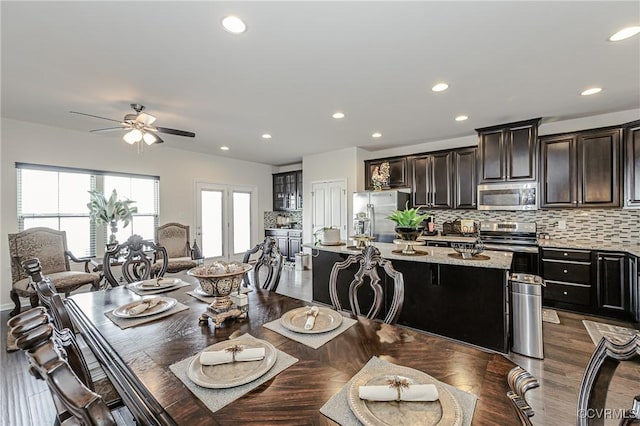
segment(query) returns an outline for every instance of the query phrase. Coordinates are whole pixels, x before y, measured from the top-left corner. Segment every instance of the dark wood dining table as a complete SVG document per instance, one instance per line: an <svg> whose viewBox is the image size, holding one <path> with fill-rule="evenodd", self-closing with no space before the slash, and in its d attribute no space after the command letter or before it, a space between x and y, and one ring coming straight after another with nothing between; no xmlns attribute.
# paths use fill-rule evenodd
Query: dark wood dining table
<svg viewBox="0 0 640 426"><path fill-rule="evenodd" d="M336 424L318 411L335 394L374 356L393 363L423 371L441 381L476 395L478 399L472 421L474 425L519 425L517 416L507 397L507 373L516 365L501 355L426 333L356 317L344 312L345 316L356 319L357 323L318 349L313 349L266 328L262 325L278 318L289 310L309 304L304 301L256 288L248 294L249 306L248 318L241 320L229 320L216 329L211 321L201 324L198 319L208 305L185 293L196 285L161 294L175 299L191 308L161 319L122 330L108 318L104 313L141 297L121 286L111 289L74 295L67 299L67 307L77 327L128 404L144 416L144 424L212 425L271 424ZM300 360L295 364L218 411L212 413L170 370L168 366L194 355L210 345L246 333L269 342L278 349Z"/></svg>

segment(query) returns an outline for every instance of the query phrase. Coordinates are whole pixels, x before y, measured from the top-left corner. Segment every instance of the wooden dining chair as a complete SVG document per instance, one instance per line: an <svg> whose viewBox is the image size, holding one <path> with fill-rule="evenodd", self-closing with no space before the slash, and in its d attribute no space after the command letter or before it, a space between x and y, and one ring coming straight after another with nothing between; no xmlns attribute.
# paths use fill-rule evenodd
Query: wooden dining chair
<svg viewBox="0 0 640 426"><path fill-rule="evenodd" d="M196 267L197 265L194 249L191 248L189 240L189 232L190 226L172 222L157 227L155 231L155 243L165 248L167 252L167 258L163 257L162 253L158 252L154 263L152 267L154 275L158 275L166 259L168 259L166 272L171 273L175 273Z"/></svg>
<svg viewBox="0 0 640 426"><path fill-rule="evenodd" d="M531 417L534 417L534 411L531 406L527 403L525 396L526 392L532 389L539 387L539 381L527 371L521 367L518 366L509 371L507 380L510 390L507 392L507 396L510 400L523 426L532 426Z"/></svg>
<svg viewBox="0 0 640 426"><path fill-rule="evenodd" d="M165 248L151 241L145 240L139 235L134 234L128 238L126 242L119 244L107 250L104 255L103 264L105 280L113 287L120 285L114 274L117 271L121 273L123 279L128 283L147 279L155 277L163 277L167 271L168 263L162 262L161 266L154 271L153 267L155 258L167 259L167 252Z"/></svg>
<svg viewBox="0 0 640 426"><path fill-rule="evenodd" d="M10 331L15 338L17 346L25 352L30 366L30 372L33 376L46 382L49 388L56 408L57 424L64 425L68 424L81 425L109 426L117 424L107 405L99 395L86 386L76 374L65 357L67 353L62 351L59 341L54 337L56 332L54 327L48 322L43 323L48 317L40 311L36 313L28 311L15 317Z"/></svg>
<svg viewBox="0 0 640 426"><path fill-rule="evenodd" d="M17 233L8 235L11 265L12 285L10 296L16 307L11 311L10 316L18 314L21 309L20 297L28 297L32 308L37 306L38 300L35 290L32 286L28 276L24 271L21 265L22 261L32 258L39 258L45 274L49 276L56 290L67 295L72 291L76 290L86 285L91 285L92 290L97 290L101 279L100 275L90 272L94 267L92 263L92 258L76 258L67 248L66 232L43 227L36 227ZM71 270L70 260L84 265L84 272Z"/></svg>
<svg viewBox="0 0 640 426"><path fill-rule="evenodd" d="M267 236L264 241L256 245L252 248L246 251L243 258L243 263L252 263L254 266L253 270L244 274L243 281L243 286L248 286L250 281L249 274L253 275L253 282L256 287L275 292L279 283L284 263L284 258L277 245L277 241L272 236ZM264 281L261 282L260 270L264 266L267 272ZM261 252L259 257L251 261L250 256L259 252Z"/></svg>
<svg viewBox="0 0 640 426"><path fill-rule="evenodd" d="M604 425L607 395L610 382L613 378L617 368L621 362L633 363L634 367L640 369L640 334L637 334L625 343L620 343L610 340L606 337L602 337L595 349L586 367L579 390L577 410L577 426L584 426L588 425L593 426ZM640 386L636 382L638 395L630 402L630 406L619 425L640 424ZM611 407L617 409L621 407Z"/></svg>
<svg viewBox="0 0 640 426"><path fill-rule="evenodd" d="M354 264L359 263L359 268L349 285L347 292L352 312L356 315L363 316L358 299L358 291L364 285L366 277L373 292L373 304L365 316L370 319L376 319L382 308L384 300L384 291L377 268L382 268L387 275L393 279L393 297L384 320L386 324L395 324L401 312L404 300L404 281L402 273L395 270L391 262L381 257L380 252L375 246L367 246L361 253L348 256L344 261L335 263L330 274L329 285L330 298L334 307L338 311L342 310L339 294L338 281L339 273Z"/></svg>

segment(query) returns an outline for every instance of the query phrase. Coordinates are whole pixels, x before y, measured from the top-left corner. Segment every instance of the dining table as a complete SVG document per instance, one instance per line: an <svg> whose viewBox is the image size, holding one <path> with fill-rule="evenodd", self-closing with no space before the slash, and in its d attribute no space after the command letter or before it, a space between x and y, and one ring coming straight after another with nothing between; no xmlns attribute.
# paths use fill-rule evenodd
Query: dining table
<svg viewBox="0 0 640 426"><path fill-rule="evenodd" d="M321 407L336 394L374 357L401 366L419 370L446 384L477 397L471 420L472 425L500 424L504 425L519 424L518 417L508 397L507 374L516 365L501 354L435 335L354 315L349 312L340 312L341 317L354 319L354 324L316 349L289 338L264 326L294 309L309 306L310 302L253 287L247 294L248 308L246 318L229 319L216 328L212 321L199 321L208 304L192 295L199 283L184 273L180 278L193 285L162 293L164 297L174 298L188 308L167 316L135 326L122 329L107 316L112 310L142 298L124 286L73 295L64 302L75 326L138 421L145 424L173 425L310 424L337 424L320 412ZM171 366L197 354L207 347L246 334L263 340L298 360L277 374L214 412L172 371ZM217 389L209 389L214 399Z"/></svg>

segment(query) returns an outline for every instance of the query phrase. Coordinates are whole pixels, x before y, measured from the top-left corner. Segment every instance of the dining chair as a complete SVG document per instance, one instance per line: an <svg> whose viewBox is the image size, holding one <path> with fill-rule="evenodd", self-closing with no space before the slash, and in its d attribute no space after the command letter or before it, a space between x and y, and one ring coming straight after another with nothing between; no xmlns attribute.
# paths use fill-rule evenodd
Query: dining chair
<svg viewBox="0 0 640 426"><path fill-rule="evenodd" d="M335 263L332 268L329 281L330 298L334 307L338 311L342 310L339 294L338 279L340 271L346 270L352 265L359 263L359 268L349 285L347 292L351 310L356 315L363 316L358 299L358 292L365 282L365 278L368 278L369 285L373 292L373 299L371 307L365 316L370 319L376 319L384 303L384 291L378 271L380 267L394 281L393 296L384 320L388 324L395 324L401 312L404 300L404 281L402 273L394 269L391 261L382 258L378 249L374 246L366 246L361 253L348 256L344 261Z"/></svg>
<svg viewBox="0 0 640 426"><path fill-rule="evenodd" d="M156 244L165 248L167 252L167 267L166 272L173 273L180 272L197 266L196 257L194 257L194 249L190 248L189 235L190 226L172 222L157 227L155 231L155 240ZM154 274L158 273L162 267L166 259L159 252L152 267Z"/></svg>
<svg viewBox="0 0 640 426"><path fill-rule="evenodd" d="M133 234L125 242L108 249L105 253L103 260L104 275L106 280L113 287L117 287L119 283L114 274L116 270L120 271L124 280L128 283L147 279L155 277L163 277L167 270L168 264L164 261L154 272L153 265L157 263L153 261L158 258L167 259L167 252L165 248L151 241L145 240L139 235Z"/></svg>
<svg viewBox="0 0 640 426"><path fill-rule="evenodd" d="M525 396L526 392L532 389L539 387L539 381L526 370L519 366L518 366L509 371L507 380L510 390L507 392L507 396L513 404L513 406L523 426L532 426L531 417L534 417L534 411L531 406L527 403Z"/></svg>
<svg viewBox="0 0 640 426"><path fill-rule="evenodd" d="M84 384L71 367L66 358L67 354L55 337L55 328L49 323L45 321L49 318L43 312L39 314L28 311L12 318L12 326L10 331L15 338L17 346L24 351L30 366L30 373L37 379L44 380L47 384L52 396L56 408L57 424L72 424L104 426L117 425L108 406L101 397Z"/></svg>
<svg viewBox="0 0 640 426"><path fill-rule="evenodd" d="M21 265L22 261L33 258L39 258L44 272L51 280L57 292L67 295L71 292L86 285L91 285L92 290L97 290L101 279L100 275L90 271L91 258L76 258L67 248L66 232L43 227L36 227L17 233L8 235L11 265L12 285L10 296L16 307L11 311L10 316L18 314L21 310L20 297L28 297L32 308L38 305L38 298L29 277L24 271ZM84 264L84 272L71 270L69 259L74 262Z"/></svg>
<svg viewBox="0 0 640 426"><path fill-rule="evenodd" d="M632 338L623 343L611 340L606 337L602 337L595 349L588 363L583 376L579 391L577 409L577 426L583 426L604 425L608 388L617 368L621 362L628 362L633 364L634 368L640 369L640 334L635 334ZM631 407L626 411L619 425L640 424L640 387L635 388L639 393L630 403ZM621 407L610 407L614 410Z"/></svg>
<svg viewBox="0 0 640 426"><path fill-rule="evenodd" d="M246 251L243 258L243 263L252 263L254 266L253 270L244 274L243 281L243 286L248 286L250 281L249 276L249 272L253 277L253 282L256 287L275 292L279 283L284 263L284 258L279 249L275 237L267 236L264 241L256 245L252 248ZM265 265L267 272L264 280L261 284L260 269ZM259 256L255 259L251 260L251 255L261 252Z"/></svg>

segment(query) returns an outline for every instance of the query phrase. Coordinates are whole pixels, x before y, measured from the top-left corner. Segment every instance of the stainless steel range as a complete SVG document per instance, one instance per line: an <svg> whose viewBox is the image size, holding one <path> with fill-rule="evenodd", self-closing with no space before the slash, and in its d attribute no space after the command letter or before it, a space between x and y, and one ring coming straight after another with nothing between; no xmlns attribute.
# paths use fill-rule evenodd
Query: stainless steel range
<svg viewBox="0 0 640 426"><path fill-rule="evenodd" d="M480 223L480 238L484 244L487 250L505 251L514 252L511 272L520 272L538 275L539 270L537 236L537 226L535 222L506 222L489 221Z"/></svg>

